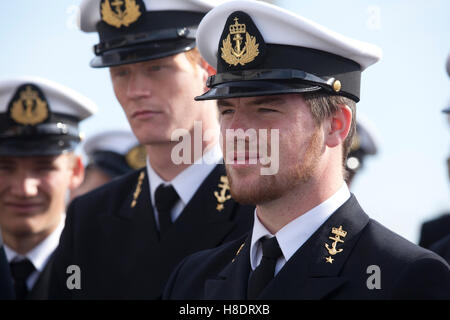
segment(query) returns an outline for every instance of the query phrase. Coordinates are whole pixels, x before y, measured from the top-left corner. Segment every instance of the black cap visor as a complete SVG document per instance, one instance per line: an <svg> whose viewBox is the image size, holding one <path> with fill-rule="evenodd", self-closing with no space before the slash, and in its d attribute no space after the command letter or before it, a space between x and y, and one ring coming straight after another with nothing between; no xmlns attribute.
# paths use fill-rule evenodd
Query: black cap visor
<svg viewBox="0 0 450 320"><path fill-rule="evenodd" d="M323 89L319 86L301 83L296 83L289 81L271 81L256 80L252 81L242 81L226 83L215 86L211 89L202 95L194 98L197 101L219 99L236 98L262 96L294 93L301 93L318 91Z"/></svg>
<svg viewBox="0 0 450 320"><path fill-rule="evenodd" d="M46 136L20 137L0 139L0 156L17 156L21 157L38 156L55 156L67 152L73 151L81 140L72 136L66 136L58 135L50 136Z"/></svg>
<svg viewBox="0 0 450 320"><path fill-rule="evenodd" d="M283 94L312 92L321 90L325 90L331 94L337 94L331 87L335 80L334 78L323 79L314 75L300 70L292 69L259 69L255 70L250 70L222 73L209 77L206 85L212 89L201 96L196 97L195 100L205 100L244 97ZM355 100L358 98L345 92L340 92L340 94Z"/></svg>

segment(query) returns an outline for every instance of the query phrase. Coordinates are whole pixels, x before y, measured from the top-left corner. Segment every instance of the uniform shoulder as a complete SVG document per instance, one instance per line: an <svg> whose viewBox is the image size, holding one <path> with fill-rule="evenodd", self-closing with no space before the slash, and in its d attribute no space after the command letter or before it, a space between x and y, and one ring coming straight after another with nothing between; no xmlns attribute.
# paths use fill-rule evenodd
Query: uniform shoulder
<svg viewBox="0 0 450 320"><path fill-rule="evenodd" d="M387 228L371 218L361 233L361 234L352 252L353 259L349 259L346 272L357 288L360 285L361 299L371 299L378 295L379 299L440 299L449 297L450 270L447 263L436 254L413 243ZM379 271L381 290L366 290L366 283L369 266L376 266Z"/></svg>
<svg viewBox="0 0 450 320"><path fill-rule="evenodd" d="M361 239L365 246L370 244L381 250L376 252L381 252L393 261L403 261L407 263L424 257L440 259L436 254L415 244L379 223L375 220L371 219L365 229Z"/></svg>
<svg viewBox="0 0 450 320"><path fill-rule="evenodd" d="M117 210L120 206L120 202L132 195L137 185L139 176L143 170L137 170L128 174L118 177L96 189L95 189L72 200L68 207L68 214L74 214L71 212L77 212L77 217L81 214L85 214L88 216L92 216L94 211L99 212L111 212Z"/></svg>
<svg viewBox="0 0 450 320"><path fill-rule="evenodd" d="M132 172L116 178L105 184L93 190L74 199L74 201L80 202L91 201L99 201L100 198L106 197L109 199L113 199L113 194L122 194L128 190L134 191L132 190L136 185L140 173L145 171L141 169Z"/></svg>

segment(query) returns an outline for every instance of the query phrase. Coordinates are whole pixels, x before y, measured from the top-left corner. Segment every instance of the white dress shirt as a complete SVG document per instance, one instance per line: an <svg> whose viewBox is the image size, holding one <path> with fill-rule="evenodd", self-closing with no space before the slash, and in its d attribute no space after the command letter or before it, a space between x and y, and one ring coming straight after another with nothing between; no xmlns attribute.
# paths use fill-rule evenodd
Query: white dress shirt
<svg viewBox="0 0 450 320"><path fill-rule="evenodd" d="M258 266L262 258L262 248L261 244L258 240L264 237L270 238L276 236L282 252L282 256L278 260L275 269L275 276L283 266L292 256L311 236L332 214L350 198L350 193L346 183L344 182L340 189L333 195L322 203L303 214L286 225L273 236L260 221L255 210L250 252L250 262L253 271Z"/></svg>
<svg viewBox="0 0 450 320"><path fill-rule="evenodd" d="M176 191L179 197L179 201L174 206L171 211L171 220L174 221L177 219L203 182L206 178L213 170L217 164L222 163L222 153L219 144L217 144L203 154L204 155L170 181L163 180L154 170L151 166L147 156L147 170L149 183L150 197L155 217L156 224L159 230L159 222L158 213L155 204L155 192L160 184L168 185L172 185Z"/></svg>
<svg viewBox="0 0 450 320"><path fill-rule="evenodd" d="M31 273L26 282L27 288L30 291L33 287L47 264L50 258L54 251L58 246L61 234L64 228L65 222L65 214L63 214L60 222L56 229L46 238L30 251L26 254L22 255L16 252L5 244L4 243L5 252L8 262L9 263L14 262L18 262L27 258L28 258L35 268L35 271Z"/></svg>

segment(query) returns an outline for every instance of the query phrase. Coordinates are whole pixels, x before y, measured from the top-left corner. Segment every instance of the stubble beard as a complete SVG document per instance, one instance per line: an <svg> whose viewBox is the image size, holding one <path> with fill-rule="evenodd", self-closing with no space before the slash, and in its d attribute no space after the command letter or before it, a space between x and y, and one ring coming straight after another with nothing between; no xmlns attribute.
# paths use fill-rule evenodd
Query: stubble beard
<svg viewBox="0 0 450 320"><path fill-rule="evenodd" d="M317 129L309 140L303 159L298 158L297 165L283 172L281 170L275 175L259 175L259 179L255 179L251 182L244 185L237 183L239 177L234 177L227 166L227 175L230 185L230 192L233 199L241 204L260 205L280 198L287 193L298 187L300 184L305 185L310 181L314 174L322 149L322 145L320 137L320 131Z"/></svg>

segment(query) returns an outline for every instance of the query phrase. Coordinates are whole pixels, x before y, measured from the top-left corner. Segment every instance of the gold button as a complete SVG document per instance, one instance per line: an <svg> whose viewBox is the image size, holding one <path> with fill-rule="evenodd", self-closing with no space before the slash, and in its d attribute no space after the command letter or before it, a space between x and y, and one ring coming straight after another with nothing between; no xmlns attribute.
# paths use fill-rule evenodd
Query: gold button
<svg viewBox="0 0 450 320"><path fill-rule="evenodd" d="M341 82L339 80L335 80L333 83L332 87L335 92L339 92L341 89Z"/></svg>

